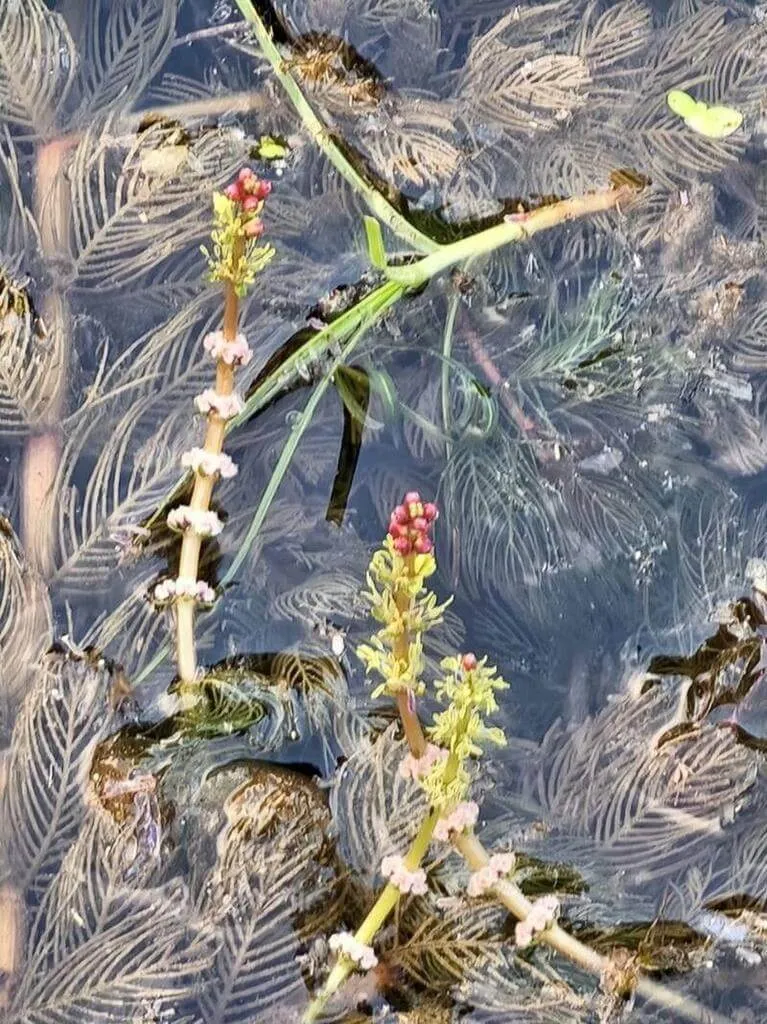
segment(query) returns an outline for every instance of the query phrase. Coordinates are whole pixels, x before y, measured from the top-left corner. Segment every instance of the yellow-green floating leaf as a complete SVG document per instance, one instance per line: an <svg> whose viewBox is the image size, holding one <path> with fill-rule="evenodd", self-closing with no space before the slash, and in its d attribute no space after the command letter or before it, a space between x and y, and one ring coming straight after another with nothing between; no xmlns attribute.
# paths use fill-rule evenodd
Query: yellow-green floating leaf
<svg viewBox="0 0 767 1024"><path fill-rule="evenodd" d="M258 143L257 152L258 158L263 161L272 161L285 158L289 152L289 147L282 142L270 136L262 136Z"/></svg>
<svg viewBox="0 0 767 1024"><path fill-rule="evenodd" d="M742 124L743 114L735 108L720 105L710 106L702 101L698 101L682 90L671 90L667 95L667 104L672 111L683 119L690 129L703 136L714 139L723 139L735 132Z"/></svg>

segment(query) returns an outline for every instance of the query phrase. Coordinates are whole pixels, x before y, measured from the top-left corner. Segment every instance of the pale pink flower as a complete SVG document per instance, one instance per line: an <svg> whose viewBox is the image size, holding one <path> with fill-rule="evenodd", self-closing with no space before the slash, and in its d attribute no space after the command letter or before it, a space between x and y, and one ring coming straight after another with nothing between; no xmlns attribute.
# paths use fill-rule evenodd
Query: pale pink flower
<svg viewBox="0 0 767 1024"><path fill-rule="evenodd" d="M410 753L405 756L399 766L398 771L401 778L418 780L427 775L434 765L446 759L448 755L448 751L431 743L427 743L426 747L420 758L416 758Z"/></svg>
<svg viewBox="0 0 767 1024"><path fill-rule="evenodd" d="M350 959L360 968L367 971L375 967L378 961L373 948L360 942L350 932L341 932L330 936L329 945L331 950Z"/></svg>
<svg viewBox="0 0 767 1024"><path fill-rule="evenodd" d="M439 819L434 830L435 840L449 841L452 837L474 827L478 819L479 808L476 802L468 801L459 804L445 817Z"/></svg>
<svg viewBox="0 0 767 1024"><path fill-rule="evenodd" d="M212 603L215 599L215 590L206 582L202 580L197 581L187 578L180 577L165 580L155 586L153 593L154 600L159 603L166 603L176 598L188 598L204 603Z"/></svg>
<svg viewBox="0 0 767 1024"><path fill-rule="evenodd" d="M168 515L166 521L169 528L178 532L190 529L200 537L218 536L223 528L223 524L215 512L211 511L195 510L185 504L172 510Z"/></svg>
<svg viewBox="0 0 767 1024"><path fill-rule="evenodd" d="M224 337L223 332L219 330L206 335L202 342L205 350L213 359L222 361L228 365L243 366L250 362L252 356L252 352L243 333L238 333L235 339L230 341Z"/></svg>
<svg viewBox="0 0 767 1024"><path fill-rule="evenodd" d="M521 949L528 947L533 942L533 930L528 921L524 920L516 923L515 928L515 941L517 946Z"/></svg>
<svg viewBox="0 0 767 1024"><path fill-rule="evenodd" d="M471 874L467 888L468 895L474 897L482 895L494 887L496 883L510 873L514 867L515 859L512 852L507 854L495 854L490 857L488 864Z"/></svg>
<svg viewBox="0 0 767 1024"><path fill-rule="evenodd" d="M224 453L219 454L207 451L203 448L195 447L183 454L181 459L182 465L204 476L212 476L217 474L224 478L231 478L237 474L237 467L230 457Z"/></svg>
<svg viewBox="0 0 767 1024"><path fill-rule="evenodd" d="M515 941L518 947L525 948L531 944L536 934L543 932L555 922L558 916L560 907L559 902L554 895L550 894L540 898L533 903L525 919L517 923L515 927Z"/></svg>
<svg viewBox="0 0 767 1024"><path fill-rule="evenodd" d="M408 870L402 857L397 855L390 855L382 859L381 866L381 874L386 878L402 893L411 893L415 895L424 895L428 890L426 875L423 869L419 868L413 871Z"/></svg>
<svg viewBox="0 0 767 1024"><path fill-rule="evenodd" d="M235 393L225 395L217 393L214 389L209 388L195 398L194 402L199 413L204 414L212 413L222 419L227 420L239 415L244 407L242 399Z"/></svg>

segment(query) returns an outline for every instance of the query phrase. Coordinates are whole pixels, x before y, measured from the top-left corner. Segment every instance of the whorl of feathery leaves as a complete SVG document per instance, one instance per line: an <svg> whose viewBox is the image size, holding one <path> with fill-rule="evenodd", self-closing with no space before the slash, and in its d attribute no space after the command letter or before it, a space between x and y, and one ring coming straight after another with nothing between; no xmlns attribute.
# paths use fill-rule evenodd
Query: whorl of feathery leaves
<svg viewBox="0 0 767 1024"><path fill-rule="evenodd" d="M410 690L420 696L425 690L420 676L424 667L422 633L441 622L444 611L450 601L439 605L435 594L425 586L425 580L435 572L436 564L433 553L401 555L396 549L393 538L388 534L382 547L373 554L368 570L366 597L369 601L372 615L382 626L372 637L369 644L361 644L356 650L369 674L380 677L382 683L374 690L373 697L383 694L394 696L401 691Z"/></svg>
<svg viewBox="0 0 767 1024"><path fill-rule="evenodd" d="M258 246L256 237L250 237L248 226L254 219L239 204L220 191L213 195L214 227L211 234L212 252L202 245L201 249L209 266L209 279L213 282L231 282L238 296L242 297L253 283L258 273L264 269L275 253L272 246Z"/></svg>
<svg viewBox="0 0 767 1024"><path fill-rule="evenodd" d="M480 757L486 744L505 745L506 739L502 729L488 726L484 719L498 710L495 692L508 688L508 684L498 675L495 667L488 666L486 657L478 661L472 654L442 659L441 665L445 675L435 682L436 697L448 707L434 715L432 727L428 730L431 742L449 752L448 758L436 763L422 780L422 784L434 806L443 809L451 808L465 799L471 780L468 765L470 759Z"/></svg>

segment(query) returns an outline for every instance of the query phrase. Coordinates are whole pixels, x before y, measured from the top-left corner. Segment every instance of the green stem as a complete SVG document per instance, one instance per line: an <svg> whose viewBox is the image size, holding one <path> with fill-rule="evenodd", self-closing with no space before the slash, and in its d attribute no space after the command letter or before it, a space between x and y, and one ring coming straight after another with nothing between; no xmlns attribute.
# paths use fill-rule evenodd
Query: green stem
<svg viewBox="0 0 767 1024"><path fill-rule="evenodd" d="M685 995L674 991L640 974L636 982L636 990L644 998L660 1006L674 1010L682 1019L700 1024L726 1024L726 1020ZM598 978L602 978L609 960L555 924L541 933L539 939L570 960ZM500 879L493 888L492 893L518 920L524 921L533 906L516 884L507 879ZM477 871L489 864L489 854L473 831L454 835L453 845L472 871ZM417 757L422 752L425 739L418 714L408 703L397 700L397 704L411 753Z"/></svg>
<svg viewBox="0 0 767 1024"><path fill-rule="evenodd" d="M632 189L625 187L559 202L532 212L524 221L506 222L446 246L415 264L405 267L386 267L387 281L311 338L298 350L250 396L241 414L226 423L227 434L261 409L279 393L297 372L299 365L327 349L329 345L346 337L362 323L371 323L397 302L407 290L422 286L433 275L459 262L488 253L499 247L527 237L571 219L612 208L622 199L630 200L634 193ZM144 526L151 527L166 511L168 506L179 494L190 475L180 479Z"/></svg>
<svg viewBox="0 0 767 1024"><path fill-rule="evenodd" d="M299 366L312 360L326 351L331 345L344 340L360 326L369 327L401 298L407 289L394 281L386 281L363 299L317 333L285 360L277 371L269 376L248 398L241 413L227 422L227 433L242 424L272 401L286 385L297 376Z"/></svg>
<svg viewBox="0 0 767 1024"><path fill-rule="evenodd" d="M616 188L559 201L530 212L523 219L504 222L444 246L416 263L401 267L387 267L386 273L390 280L399 282L409 288L420 288L436 275L458 263L485 255L505 245L528 238L537 233L564 222L611 209L623 200L629 201L636 191L628 186Z"/></svg>
<svg viewBox="0 0 767 1024"><path fill-rule="evenodd" d="M252 25L263 54L296 110L308 132L330 162L355 191L363 197L372 211L399 237L419 252L430 253L439 251L439 244L419 231L389 203L379 191L365 180L351 164L334 141L327 129L304 96L291 74L286 70L283 58L258 14L251 0L236 0L242 16Z"/></svg>
<svg viewBox="0 0 767 1024"><path fill-rule="evenodd" d="M399 890L389 882L383 890L355 934L357 941L370 946L375 937L398 902L401 894ZM327 1003L355 969L355 963L348 958L340 955L322 989L312 1002L304 1015L303 1024L309 1024L317 1019L325 1007ZM439 816L438 812L432 811L422 824L404 859L405 866L410 871L417 870L427 851Z"/></svg>
<svg viewBox="0 0 767 1024"><path fill-rule="evenodd" d="M443 356L441 372L441 400L443 429L445 436L445 448L446 458L449 458L451 450L450 437L451 433L450 398L450 376L453 338L456 318L461 299L460 292L456 289L450 299L443 336L442 354Z"/></svg>

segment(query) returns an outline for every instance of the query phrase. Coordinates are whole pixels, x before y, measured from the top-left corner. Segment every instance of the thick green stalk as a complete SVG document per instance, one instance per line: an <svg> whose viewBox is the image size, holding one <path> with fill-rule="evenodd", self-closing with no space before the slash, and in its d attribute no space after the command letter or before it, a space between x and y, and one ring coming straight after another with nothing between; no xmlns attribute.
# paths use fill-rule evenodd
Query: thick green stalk
<svg viewBox="0 0 767 1024"><path fill-rule="evenodd" d="M369 946L398 902L401 894L398 888L390 883L384 888L355 935L358 942ZM321 991L312 1002L304 1015L303 1024L309 1024L317 1019L328 1002L355 969L355 963L348 958L340 955ZM428 849L440 813L433 811L423 823L404 859L405 866L410 871L417 870Z"/></svg>
<svg viewBox="0 0 767 1024"><path fill-rule="evenodd" d="M432 253L439 250L439 244L419 231L386 201L383 195L360 175L333 140L327 129L304 96L295 80L285 68L285 62L251 0L235 0L243 17L252 25L263 54L270 64L276 76L312 138L330 162L355 191L362 196L372 211L399 237L419 252Z"/></svg>
<svg viewBox="0 0 767 1024"><path fill-rule="evenodd" d="M327 351L330 346L343 341L360 326L369 327L400 299L407 289L394 281L386 281L347 311L310 338L284 361L278 370L269 376L249 397L240 414L227 422L227 433L240 425L263 408L292 380L297 376L299 366L308 362Z"/></svg>
<svg viewBox="0 0 767 1024"><path fill-rule="evenodd" d="M635 190L627 185L617 188L593 193L556 202L533 211L519 219L509 220L444 246L416 263L401 267L387 267L386 273L390 280L399 282L409 288L420 288L436 275L458 263L485 255L510 243L517 242L556 225L588 215L612 209L622 201L629 201L635 194Z"/></svg>

